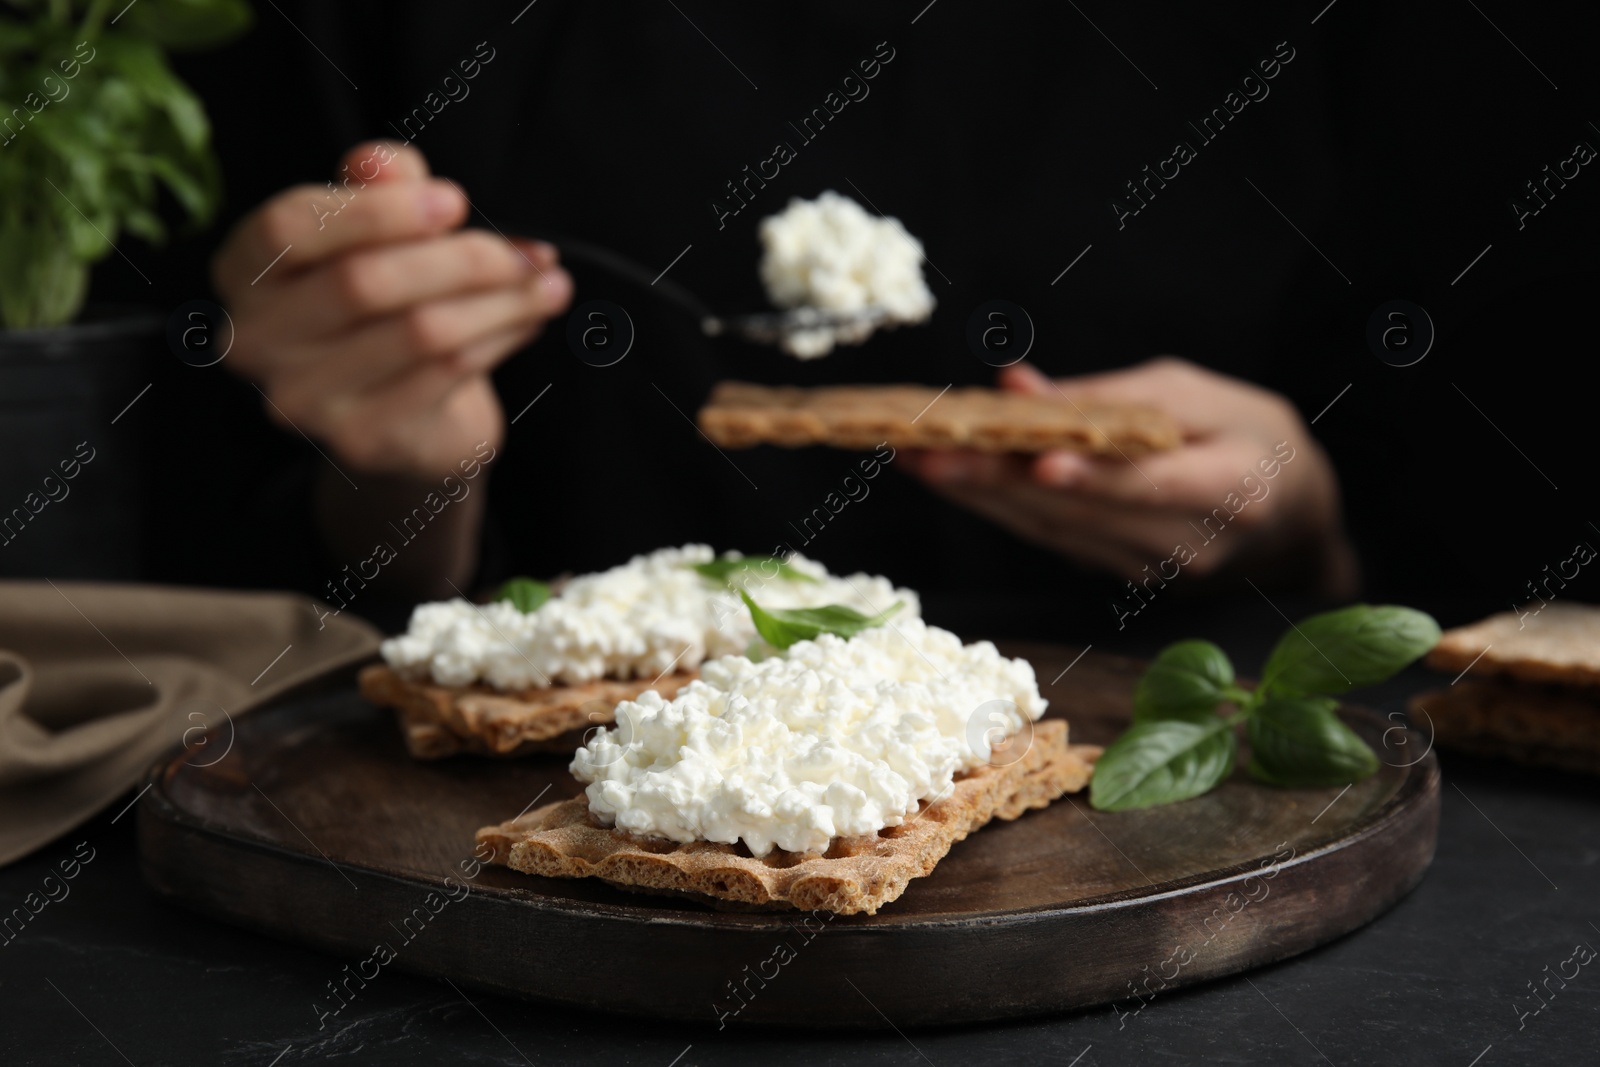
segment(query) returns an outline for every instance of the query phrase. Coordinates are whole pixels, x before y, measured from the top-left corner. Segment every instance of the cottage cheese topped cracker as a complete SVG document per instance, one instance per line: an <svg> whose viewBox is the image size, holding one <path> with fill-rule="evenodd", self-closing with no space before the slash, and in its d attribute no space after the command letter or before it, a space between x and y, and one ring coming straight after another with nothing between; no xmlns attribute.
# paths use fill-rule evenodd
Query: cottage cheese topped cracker
<svg viewBox="0 0 1600 1067"><path fill-rule="evenodd" d="M601 679L653 678L668 671L692 670L705 659L743 653L756 636L751 618L732 588L693 569L718 558L706 545L688 545L637 556L624 565L571 579L559 594L528 614L503 601L479 606L462 599L424 604L414 610L407 632L384 642L380 651L390 668L407 676L428 677L443 686L466 686L480 681L503 691L559 684L576 685ZM766 606L789 608L844 604L871 615L897 600L905 602L900 617L914 617L920 612L916 593L895 587L885 578L863 574L834 577L820 564L795 554L784 563L798 578L768 573L755 561L735 580Z"/></svg>
<svg viewBox="0 0 1600 1067"><path fill-rule="evenodd" d="M617 726L599 732L576 754L570 769L586 786L590 812L602 823L624 831L680 841L741 842L758 858L776 848L792 852L822 851L834 838L860 836L901 824L926 801L948 794L955 776L989 763L992 746L1040 717L1047 707L1028 661L1003 657L989 641L964 645L955 635L912 618L865 630L849 640L829 634L796 643L781 656L756 662L737 656L706 661L700 676L669 701L652 691L617 706Z"/></svg>

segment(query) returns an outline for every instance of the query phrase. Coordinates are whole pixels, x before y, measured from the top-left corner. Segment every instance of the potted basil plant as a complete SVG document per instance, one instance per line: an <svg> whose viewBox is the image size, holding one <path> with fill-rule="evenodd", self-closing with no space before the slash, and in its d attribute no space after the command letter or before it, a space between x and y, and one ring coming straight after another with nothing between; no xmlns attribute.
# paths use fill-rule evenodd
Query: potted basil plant
<svg viewBox="0 0 1600 1067"><path fill-rule="evenodd" d="M210 47L239 35L251 24L252 11L243 0L0 0L0 575L32 574L131 577L136 555L137 439L127 423L115 428L111 421L145 381L138 359L164 327L160 309L84 308L91 267L135 240L157 244L167 235L166 215L200 227L212 219L221 200L218 166L210 146L210 126L200 102L167 65L167 52ZM68 469L83 477L71 485L63 477Z"/></svg>

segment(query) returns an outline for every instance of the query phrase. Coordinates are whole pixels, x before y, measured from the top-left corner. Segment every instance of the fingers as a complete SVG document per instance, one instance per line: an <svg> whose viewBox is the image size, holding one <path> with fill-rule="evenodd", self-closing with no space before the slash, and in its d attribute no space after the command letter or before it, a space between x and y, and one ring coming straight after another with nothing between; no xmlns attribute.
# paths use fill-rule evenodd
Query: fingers
<svg viewBox="0 0 1600 1067"><path fill-rule="evenodd" d="M1023 373L1032 372L1033 380L1043 382L1050 391L1074 400L1086 398L1127 403L1154 403L1158 401L1178 399L1195 388L1201 379L1212 376L1194 364L1170 357L1159 357L1127 368L1050 380L1029 365ZM1024 366L1020 364L1007 370L1019 370Z"/></svg>
<svg viewBox="0 0 1600 1067"><path fill-rule="evenodd" d="M218 287L233 303L244 304L266 291L257 287L265 281L269 289L288 281L294 273L343 252L374 245L438 236L459 226L466 218L467 204L461 191L448 181L430 179L423 181L395 181L367 184L342 197L324 187L306 186L293 188L271 199L240 223L220 252L214 269Z"/></svg>
<svg viewBox="0 0 1600 1067"><path fill-rule="evenodd" d="M969 450L906 450L901 453L902 467L934 487L969 486L1002 489L1006 488L1043 487L1054 491L1082 489L1087 497L1120 498L1129 503L1163 506L1170 502L1165 498L1157 499L1142 493L1118 475L1121 468L1132 469L1126 461L1096 458L1068 451L1055 451L1034 455L1011 453L988 453Z"/></svg>
<svg viewBox="0 0 1600 1067"><path fill-rule="evenodd" d="M1048 452L1037 456L1014 453L989 453L961 449L957 450L908 450L901 453L903 467L930 484L1000 487L1036 485L1060 490L1074 488L1085 482L1099 463L1107 463L1076 453L1064 451Z"/></svg>
<svg viewBox="0 0 1600 1067"><path fill-rule="evenodd" d="M1315 445L1306 442L1297 416L1282 397L1179 360L1159 359L1125 370L1053 381L1025 362L1001 370L997 382L1003 390L1041 396L1059 395L1063 403L1116 402L1154 406L1186 418L1186 443L1170 451L1135 457L1091 456L1061 450L1027 457L956 451L910 453L904 466L944 496L1008 528L1022 538L1135 580L1155 566L1188 565L1194 573L1212 573L1237 553L1247 551L1284 528L1283 515L1307 511L1305 481L1316 481ZM1313 454L1279 483L1272 481L1296 455L1295 440ZM1219 530L1237 526L1224 545L1210 546Z"/></svg>
<svg viewBox="0 0 1600 1067"><path fill-rule="evenodd" d="M445 297L517 285L544 274L546 281L556 272L554 250L547 246L526 251L487 231L470 230L444 236L378 247L348 254L291 279L272 293L272 302L295 308L295 314L269 324L268 329L285 338L327 335L412 306Z"/></svg>
<svg viewBox="0 0 1600 1067"><path fill-rule="evenodd" d="M1002 368L998 375L998 386L1006 391L1043 395L1056 392L1050 379L1031 364L1024 361Z"/></svg>
<svg viewBox="0 0 1600 1067"><path fill-rule="evenodd" d="M1076 453L1058 450L1040 454L1031 461L1029 473L1035 483L1060 489L1067 489L1079 485L1088 480L1095 470L1095 462L1087 456Z"/></svg>
<svg viewBox="0 0 1600 1067"><path fill-rule="evenodd" d="M1173 358L1158 358L1126 369L1055 379L1049 378L1029 363L1023 362L1001 369L997 382L1003 390L1046 396L1053 395L1067 405L1087 402L1136 404L1161 408L1178 419L1187 433L1213 424L1213 420L1203 419L1198 424L1193 417L1197 389L1203 388L1201 377L1215 377L1193 365Z"/></svg>
<svg viewBox="0 0 1600 1067"><path fill-rule="evenodd" d="M293 384L283 387L316 404L321 398L360 393L424 363L451 363L460 371L483 371L507 352L502 346L484 346L482 342L502 334L521 335L525 342L547 319L563 311L571 296L571 284L564 272L555 269L544 278L533 277L509 287L431 301L302 348L291 365L276 368Z"/></svg>
<svg viewBox="0 0 1600 1067"><path fill-rule="evenodd" d="M542 322L529 325L521 325L491 335L467 345L452 358L451 363L459 369L487 372L532 340L542 330Z"/></svg>
<svg viewBox="0 0 1600 1067"><path fill-rule="evenodd" d="M501 440L505 419L487 372L526 344L570 303L573 286L551 245L458 230L471 206L455 183L433 178L423 155L412 148L380 141L357 145L344 155L334 181L287 190L261 206L237 226L214 261L214 278L237 319L238 343L231 369L260 383L273 419L322 441L339 461L359 470L424 475L453 465L463 443Z"/></svg>
<svg viewBox="0 0 1600 1067"><path fill-rule="evenodd" d="M963 449L943 450L925 449L907 450L900 452L898 459L906 469L929 482L944 484L1000 484L1025 482L1029 477L1026 457L1008 453L986 453Z"/></svg>
<svg viewBox="0 0 1600 1067"><path fill-rule="evenodd" d="M1002 371L1002 385L1013 390L1045 394L1053 392L1065 401L1143 405L1160 409L1176 420L1187 439L1245 426L1294 422L1298 417L1283 397L1248 382L1222 375L1185 360L1165 355L1125 369L1051 380L1024 363Z"/></svg>
<svg viewBox="0 0 1600 1067"><path fill-rule="evenodd" d="M1220 438L1187 444L1173 450L1127 460L1091 459L1071 453L1044 453L1033 461L1031 475L1036 484L1066 491L1079 497L1141 507L1204 510L1220 505L1229 493L1241 493L1240 479L1253 473L1261 456L1257 443L1244 438Z"/></svg>
<svg viewBox="0 0 1600 1067"><path fill-rule="evenodd" d="M235 229L217 257L213 272L219 289L236 297L265 278L267 267L287 266L279 278L317 257L331 254L332 244L321 236L331 221L345 215L345 209L373 183L425 186L431 175L423 154L413 147L375 140L354 146L342 158L333 180L321 186L307 185L293 188L264 203ZM416 193L424 202L405 205L403 196L388 198L386 210L393 213L397 202L402 215L443 216L464 218L464 200L457 189L440 187L432 191ZM365 216L366 211L351 211L353 217L370 228ZM307 238L307 219L319 238ZM439 227L423 226L422 232L437 232Z"/></svg>
<svg viewBox="0 0 1600 1067"><path fill-rule="evenodd" d="M1166 452L1129 459L1089 456L1061 450L1032 456L955 451L927 451L905 454L904 468L937 488L964 486L1004 490L1041 489L1094 504L1204 512L1223 504L1230 494L1247 495L1246 477L1254 475L1249 492L1260 492L1264 482L1257 468L1264 460L1275 471L1284 457L1294 455L1291 448L1278 455L1249 438L1228 437L1197 441Z"/></svg>
<svg viewBox="0 0 1600 1067"><path fill-rule="evenodd" d="M1090 457L1062 451L1041 454L1032 461L1028 474L1033 483L1132 505L1181 508L1210 507L1238 488L1239 481L1295 434L1299 419L1283 398L1245 382L1221 376L1183 360L1163 356L1128 369L1052 381L1029 364L1020 363L1002 370L998 382L1003 389L1039 395L1057 394L1065 401L1132 403L1160 408L1179 420L1186 439L1178 449L1139 457Z"/></svg>
<svg viewBox="0 0 1600 1067"><path fill-rule="evenodd" d="M356 145L345 154L337 171L336 183L352 176L359 181L421 181L431 177L431 171L423 154L413 146L379 140Z"/></svg>

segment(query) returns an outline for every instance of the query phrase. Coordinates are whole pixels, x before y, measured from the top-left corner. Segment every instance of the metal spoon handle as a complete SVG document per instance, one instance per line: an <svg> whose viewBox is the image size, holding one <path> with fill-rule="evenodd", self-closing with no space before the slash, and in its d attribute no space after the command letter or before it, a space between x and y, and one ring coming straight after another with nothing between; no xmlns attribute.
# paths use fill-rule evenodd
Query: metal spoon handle
<svg viewBox="0 0 1600 1067"><path fill-rule="evenodd" d="M873 306L850 312L836 312L810 307L803 307L781 312L767 312L725 317L706 316L701 319L702 330L707 336L733 335L755 343L778 344L794 333L810 330L846 328L879 324L887 318L887 309Z"/></svg>
<svg viewBox="0 0 1600 1067"><path fill-rule="evenodd" d="M812 307L803 307L784 311L722 316L712 313L709 307L689 290L659 275L615 250L589 242L556 236L554 240L565 259L587 263L655 289L669 302L688 312L699 320L704 334L712 337L728 335L758 344L781 345L794 334L809 330L873 326L883 323L888 317L887 309L873 306L850 312L835 312Z"/></svg>

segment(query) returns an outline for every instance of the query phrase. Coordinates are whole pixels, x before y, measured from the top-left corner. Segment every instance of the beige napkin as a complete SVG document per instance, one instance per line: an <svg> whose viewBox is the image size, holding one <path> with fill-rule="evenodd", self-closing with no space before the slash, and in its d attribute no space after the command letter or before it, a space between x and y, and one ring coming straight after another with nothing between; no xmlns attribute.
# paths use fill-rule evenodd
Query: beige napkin
<svg viewBox="0 0 1600 1067"><path fill-rule="evenodd" d="M65 582L0 582L0 866L19 858L82 823L125 793L162 752L200 744L207 727L215 728L218 747L230 738L228 722L271 697L372 656L380 637L372 627L354 618L320 614L310 599L290 594L225 592L147 586Z"/></svg>

